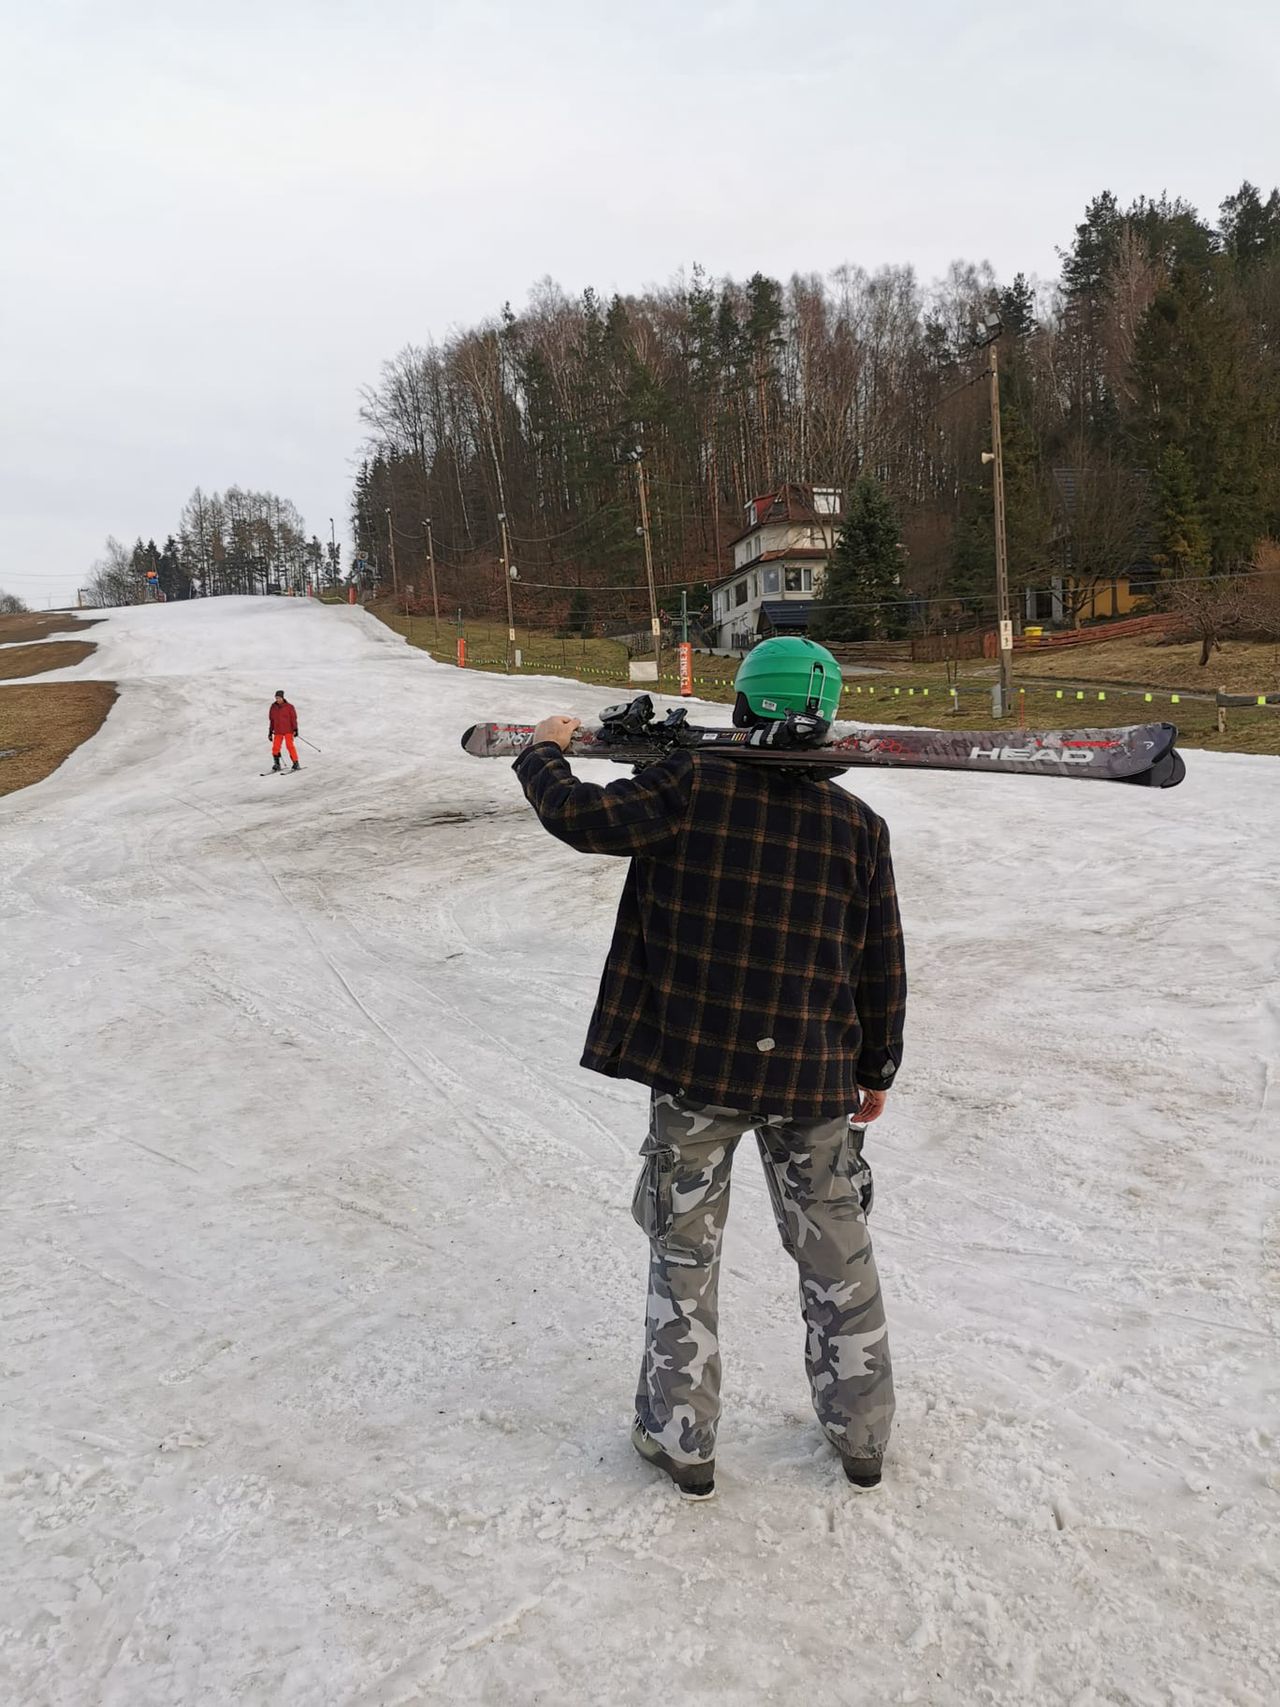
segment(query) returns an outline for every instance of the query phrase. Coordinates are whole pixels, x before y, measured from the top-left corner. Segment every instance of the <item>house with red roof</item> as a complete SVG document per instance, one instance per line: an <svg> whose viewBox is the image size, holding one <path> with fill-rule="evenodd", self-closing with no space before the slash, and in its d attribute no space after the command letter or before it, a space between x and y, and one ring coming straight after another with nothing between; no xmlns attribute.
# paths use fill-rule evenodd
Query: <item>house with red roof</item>
<svg viewBox="0 0 1280 1707"><path fill-rule="evenodd" d="M759 639L772 634L805 634L843 518L842 493L836 488L787 483L774 492L753 498L746 506L744 531L731 542L734 569L713 588L711 624L718 649L746 650Z"/></svg>

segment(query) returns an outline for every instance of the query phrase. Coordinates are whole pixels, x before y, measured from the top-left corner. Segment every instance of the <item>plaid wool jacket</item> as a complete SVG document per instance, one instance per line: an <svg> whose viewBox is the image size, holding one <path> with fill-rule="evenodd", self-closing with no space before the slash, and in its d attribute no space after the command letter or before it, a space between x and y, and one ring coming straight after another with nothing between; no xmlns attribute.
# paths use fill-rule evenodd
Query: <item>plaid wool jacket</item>
<svg viewBox="0 0 1280 1707"><path fill-rule="evenodd" d="M523 752L513 766L526 795L547 830L578 851L632 857L581 1065L612 1077L629 1078L690 1100L768 1115L815 1119L851 1112L860 1101L857 1087L887 1089L901 1061L906 987L903 946L886 825L872 810L830 780L703 753L675 752L631 778L603 787L576 779L558 745L544 742Z"/></svg>

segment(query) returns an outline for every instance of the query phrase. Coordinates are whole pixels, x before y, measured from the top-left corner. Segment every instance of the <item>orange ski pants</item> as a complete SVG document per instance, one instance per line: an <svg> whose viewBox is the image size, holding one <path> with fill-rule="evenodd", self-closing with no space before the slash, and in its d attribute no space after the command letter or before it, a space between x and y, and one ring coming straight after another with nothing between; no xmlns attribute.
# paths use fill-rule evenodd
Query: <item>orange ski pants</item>
<svg viewBox="0 0 1280 1707"><path fill-rule="evenodd" d="M278 732L273 736L272 749L273 758L278 758L280 755L282 743L286 746L291 762L298 762L297 753L293 734L289 732Z"/></svg>

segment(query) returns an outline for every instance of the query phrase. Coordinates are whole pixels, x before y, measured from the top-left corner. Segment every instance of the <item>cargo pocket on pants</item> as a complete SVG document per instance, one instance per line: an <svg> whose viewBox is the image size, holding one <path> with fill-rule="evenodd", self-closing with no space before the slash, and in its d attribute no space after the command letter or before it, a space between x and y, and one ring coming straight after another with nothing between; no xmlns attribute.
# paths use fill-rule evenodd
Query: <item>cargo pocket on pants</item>
<svg viewBox="0 0 1280 1707"><path fill-rule="evenodd" d="M874 1199L874 1184L871 1169L863 1153L863 1143L865 1136L865 1128L856 1125L850 1120L844 1151L844 1169L855 1193L859 1198L864 1218L870 1215Z"/></svg>
<svg viewBox="0 0 1280 1707"><path fill-rule="evenodd" d="M662 1238L669 1232L673 1218L672 1191L675 1166L675 1151L669 1147L651 1146L651 1139L642 1148L643 1164L632 1198L632 1216L649 1238Z"/></svg>

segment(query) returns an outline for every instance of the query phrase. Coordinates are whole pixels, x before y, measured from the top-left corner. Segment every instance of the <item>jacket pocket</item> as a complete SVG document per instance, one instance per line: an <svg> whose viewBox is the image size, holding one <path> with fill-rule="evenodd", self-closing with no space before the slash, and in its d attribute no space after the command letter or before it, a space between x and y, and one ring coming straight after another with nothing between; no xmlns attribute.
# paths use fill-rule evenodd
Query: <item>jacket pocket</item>
<svg viewBox="0 0 1280 1707"><path fill-rule="evenodd" d="M672 1205L675 1152L672 1148L654 1145L648 1139L642 1149L643 1163L632 1198L632 1216L649 1238L663 1238L670 1230L673 1217Z"/></svg>

